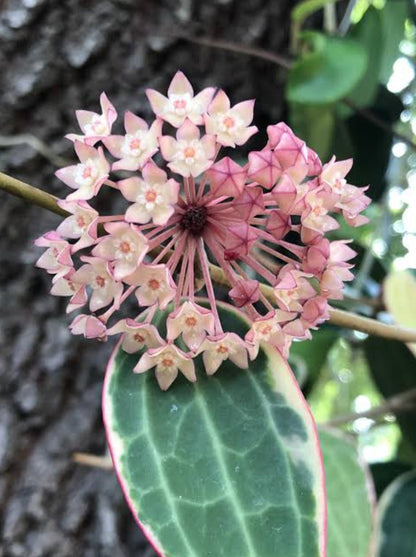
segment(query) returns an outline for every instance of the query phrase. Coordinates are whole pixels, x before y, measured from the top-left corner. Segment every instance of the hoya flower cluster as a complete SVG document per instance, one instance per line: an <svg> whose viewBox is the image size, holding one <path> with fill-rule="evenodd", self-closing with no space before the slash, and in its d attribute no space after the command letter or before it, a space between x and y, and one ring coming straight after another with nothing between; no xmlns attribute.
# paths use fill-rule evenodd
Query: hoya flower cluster
<svg viewBox="0 0 416 557"><path fill-rule="evenodd" d="M230 149L244 144L258 130L252 124L254 100L247 100L232 106L226 92L208 87L196 95L188 79L179 71L174 77L165 96L153 89L146 92L156 119L149 125L131 111L124 114L125 135L113 135L111 131L118 114L104 92L101 96L101 114L79 110L76 115L83 135L68 134L80 163L58 170L56 175L74 191L58 204L70 214L56 229L37 240L37 245L47 249L36 263L53 275L52 294L69 297L68 312L82 308L70 326L72 333L105 340L109 335L122 334L122 348L129 353L142 352L134 371L139 373L154 368L161 388L166 390L181 371L189 381L196 381L194 358L201 353L207 374L214 374L226 358L244 369L257 355L260 342L270 343L287 356L291 340L310 338L310 330L328 318L328 299L341 299L343 282L352 279L350 259L355 255L345 241L329 241L324 235L340 226L333 215L339 214L353 227L367 222L361 211L370 203L364 189L348 184L345 177L352 166L351 160L321 163L317 155L283 123L267 127L268 140L262 151L251 151L244 166L228 156ZM246 313L252 324L245 338L223 329L216 306L215 288L211 276L212 265L220 266L229 286L229 300ZM104 186L113 188L129 202L125 214L103 216L90 204ZM117 311L130 296L136 299L138 314L126 319L117 318ZM152 323L157 309L169 309L165 339ZM262 283L273 287L274 303L263 294ZM201 280L208 303L202 306L195 290L201 293ZM117 172L118 178L110 179L110 172Z"/></svg>

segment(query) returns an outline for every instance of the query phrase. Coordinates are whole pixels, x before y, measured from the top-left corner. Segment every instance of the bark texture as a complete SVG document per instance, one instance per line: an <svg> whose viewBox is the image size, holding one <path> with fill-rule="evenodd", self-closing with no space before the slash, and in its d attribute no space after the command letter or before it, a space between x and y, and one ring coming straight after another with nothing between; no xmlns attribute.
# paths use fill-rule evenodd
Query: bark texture
<svg viewBox="0 0 416 557"><path fill-rule="evenodd" d="M178 67L191 78L196 88L214 84L225 88L235 102L256 96L256 124L271 123L281 118L285 74L269 63L240 55L189 44L167 34L180 33L200 34L261 46L283 54L287 48L290 10L294 0L101 0L3 0L0 4L0 145L0 169L61 197L69 192L54 176L56 157L48 160L29 145L3 146L17 134L31 134L44 141L55 155L72 160L71 144L62 135L77 129L74 113L75 108L97 109L99 93L104 89L121 113L127 108L144 116L149 115L143 89L149 86L163 91ZM40 252L33 247L33 239L57 225L59 218L0 191L0 535L0 557L121 557L154 555L133 521L112 472L81 467L70 460L74 450L103 454L106 449L100 406L101 381L112 345L88 342L69 334L62 300L49 296L50 281L46 274L32 266ZM111 195L102 202L109 208L113 205Z"/></svg>

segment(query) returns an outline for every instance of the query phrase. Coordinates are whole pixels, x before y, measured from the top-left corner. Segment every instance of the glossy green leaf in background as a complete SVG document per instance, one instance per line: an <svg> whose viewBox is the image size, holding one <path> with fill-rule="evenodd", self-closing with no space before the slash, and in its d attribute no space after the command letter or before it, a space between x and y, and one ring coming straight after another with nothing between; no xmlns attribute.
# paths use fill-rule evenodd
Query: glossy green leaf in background
<svg viewBox="0 0 416 557"><path fill-rule="evenodd" d="M316 430L308 408L288 365L276 350L264 347L248 370L242 370L226 361L214 377L207 377L197 359L197 383L192 384L181 378L166 392L160 392L152 372L136 376L132 370L138 358L116 349L107 372L103 396L103 408L108 440L117 473L131 510L147 536L162 555L172 557L314 557L325 556L325 505L322 464ZM248 325L241 314L229 307L221 305L219 309L224 326L243 335Z"/></svg>
<svg viewBox="0 0 416 557"><path fill-rule="evenodd" d="M380 500L378 511L376 535L377 557L411 557L415 555L416 547L416 530L415 526L416 508L416 472L412 471L398 477L386 490Z"/></svg>
<svg viewBox="0 0 416 557"><path fill-rule="evenodd" d="M328 510L327 545L327 557L368 557L371 544L372 519L374 494L370 475L366 467L359 457L358 452L353 444L345 435L333 430L321 429L319 434L323 456L325 472Z"/></svg>
<svg viewBox="0 0 416 557"><path fill-rule="evenodd" d="M343 98L354 88L365 72L367 65L367 55L363 47L356 41L327 36L316 31L306 31L301 33L301 37L308 46L309 51L292 65L289 74L286 93L288 101L310 105L330 104Z"/></svg>

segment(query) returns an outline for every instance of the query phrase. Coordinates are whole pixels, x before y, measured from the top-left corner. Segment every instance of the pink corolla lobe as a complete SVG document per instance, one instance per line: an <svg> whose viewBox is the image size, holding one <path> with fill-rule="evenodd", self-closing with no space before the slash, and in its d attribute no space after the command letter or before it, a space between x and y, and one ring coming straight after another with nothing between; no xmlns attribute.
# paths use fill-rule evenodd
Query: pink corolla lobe
<svg viewBox="0 0 416 557"><path fill-rule="evenodd" d="M353 278L351 259L356 255L345 240L331 240L328 236L343 221L356 227L368 221L362 212L370 202L365 189L349 184L346 178L353 161L337 161L334 157L326 164L283 122L267 127L268 140L263 149L249 152L246 163L220 151L242 145L258 130L252 125L254 100L248 100L232 105L226 93L210 87L196 94L183 72L176 73L165 95L150 89L146 92L156 119L149 124L130 111L124 117L125 135L110 135L117 113L104 93L100 98L102 114L78 110L77 116L83 135L70 135L80 162L57 171L57 176L75 191L58 204L71 214L55 230L47 233L35 242L46 250L36 263L53 276L52 294L69 298L68 311L82 310L69 327L73 333L105 341L111 335L122 334L122 349L131 354L137 353L136 374L153 368L161 389L168 389L180 371L189 381L196 381L194 358L201 354L207 375L215 374L225 359L244 369L257 356L261 343L272 344L287 358L292 341L311 338L311 331L329 318L329 300L342 298L343 284ZM230 286L229 299L250 318L251 327L244 338L224 329L216 305L216 292L209 265L219 265ZM90 204L104 186L117 191L129 205L121 215L102 215ZM158 310L167 310L166 338L162 338L156 326ZM118 312L126 301L137 308L133 316L120 318ZM203 281L207 299L203 303L195 296ZM264 295L267 284L275 296ZM110 171L123 173L110 179Z"/></svg>

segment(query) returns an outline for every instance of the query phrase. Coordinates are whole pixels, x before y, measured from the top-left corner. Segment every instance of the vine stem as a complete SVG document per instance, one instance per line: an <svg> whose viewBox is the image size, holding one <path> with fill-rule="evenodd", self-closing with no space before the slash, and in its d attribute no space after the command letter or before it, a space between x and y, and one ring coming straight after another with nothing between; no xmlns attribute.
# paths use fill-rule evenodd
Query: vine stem
<svg viewBox="0 0 416 557"><path fill-rule="evenodd" d="M60 199L46 192L12 177L0 172L0 188L9 193L30 202L31 203L55 213L61 216L69 217L69 213L60 207L57 203Z"/></svg>
<svg viewBox="0 0 416 557"><path fill-rule="evenodd" d="M416 342L416 329L411 329L398 326L389 325L376 320L354 314L343 310L330 308L330 322L335 325L373 335L401 341L407 343L412 342ZM58 198L39 189L0 172L0 189L1 189L24 200L62 216L70 215L57 204ZM221 268L213 264L209 264L210 275L213 281L226 286L230 286L229 282L225 274ZM262 293L270 302L275 302L273 287L263 284L260 287ZM160 253L161 250L156 248L153 253Z"/></svg>

